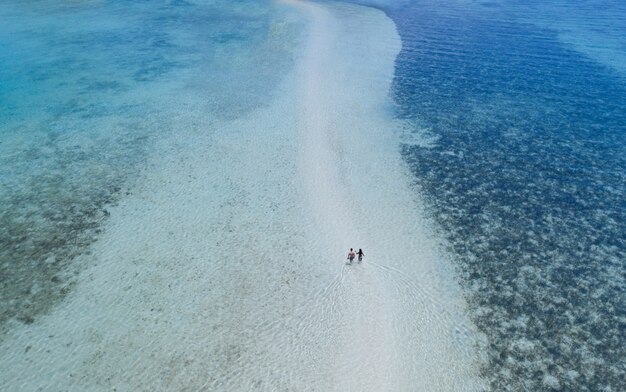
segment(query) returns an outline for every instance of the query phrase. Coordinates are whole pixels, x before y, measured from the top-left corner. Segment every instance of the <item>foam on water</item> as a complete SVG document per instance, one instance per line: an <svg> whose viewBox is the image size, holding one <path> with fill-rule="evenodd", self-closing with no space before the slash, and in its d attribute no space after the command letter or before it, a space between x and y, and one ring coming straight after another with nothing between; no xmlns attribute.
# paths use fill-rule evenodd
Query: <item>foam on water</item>
<svg viewBox="0 0 626 392"><path fill-rule="evenodd" d="M378 391L383 390L479 390L483 386L476 377L473 328L464 317L464 308L447 259L439 250L398 152L399 133L394 131L388 94L400 42L392 22L380 11L358 6L313 4L293 1L280 7L283 20L308 26L293 72L287 73L278 93L263 106L236 116L208 117L193 93L189 99L171 98L170 131L153 142L131 192L111 209L103 233L76 261L86 267L78 276L76 286L54 310L30 325L15 325L0 346L0 386L12 390L272 390ZM366 254L365 263L346 266L344 257L349 247L362 247Z"/></svg>

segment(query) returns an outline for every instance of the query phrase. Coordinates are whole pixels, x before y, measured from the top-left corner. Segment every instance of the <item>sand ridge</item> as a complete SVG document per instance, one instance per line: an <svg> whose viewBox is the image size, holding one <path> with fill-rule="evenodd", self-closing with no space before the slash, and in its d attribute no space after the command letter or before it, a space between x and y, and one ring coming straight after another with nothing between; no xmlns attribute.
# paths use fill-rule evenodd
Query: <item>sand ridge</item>
<svg viewBox="0 0 626 392"><path fill-rule="evenodd" d="M394 60L400 50L400 39L392 21L379 10L342 4L288 1L311 16L313 26L306 54L299 65L299 122L301 138L300 176L308 205L319 229L325 233L325 248L337 253L346 253L349 247L364 247L367 256L364 264L347 267L339 300L344 308L341 341L344 346L337 353L338 390L480 390L482 386L476 375L472 338L473 328L464 317L461 301L448 262L441 253L414 190L410 188L409 174L399 155L400 124L393 120L389 93L394 71Z"/></svg>

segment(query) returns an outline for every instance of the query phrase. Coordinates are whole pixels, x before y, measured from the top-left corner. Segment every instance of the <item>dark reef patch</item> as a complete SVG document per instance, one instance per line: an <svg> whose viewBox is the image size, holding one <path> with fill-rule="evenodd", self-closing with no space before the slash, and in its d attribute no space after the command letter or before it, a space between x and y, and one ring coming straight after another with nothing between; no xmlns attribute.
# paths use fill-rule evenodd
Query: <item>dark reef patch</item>
<svg viewBox="0 0 626 392"><path fill-rule="evenodd" d="M0 338L6 333L9 320L17 320L26 324L32 324L38 315L46 312L69 292L74 282L74 275L83 267L71 262L79 255L87 250L101 232L101 225L110 214L107 208L115 204L130 179L127 166L120 163L137 165L145 145L145 140L128 139L126 147L120 140L108 146L104 145L88 149L77 147L61 148L53 138L40 148L33 148L14 155L10 163L3 159L1 163L6 167L10 165L13 169L9 176L2 177L2 186L9 190L0 193L0 289Z"/></svg>

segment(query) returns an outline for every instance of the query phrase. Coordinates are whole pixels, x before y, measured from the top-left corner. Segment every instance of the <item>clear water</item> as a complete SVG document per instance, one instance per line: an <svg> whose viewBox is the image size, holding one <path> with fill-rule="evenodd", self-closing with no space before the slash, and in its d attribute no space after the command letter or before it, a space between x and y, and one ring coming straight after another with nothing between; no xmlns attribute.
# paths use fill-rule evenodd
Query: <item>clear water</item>
<svg viewBox="0 0 626 392"><path fill-rule="evenodd" d="M474 322L488 338L488 365L482 369L493 390L626 390L626 240L626 77L623 58L626 51L626 9L623 2L609 2L421 1L398 5L380 4L396 22L404 47L397 60L393 95L398 105L398 115L409 122L409 131L424 142L404 144L403 155L413 171L418 190L425 195L432 214L458 260L458 270Z"/></svg>
<svg viewBox="0 0 626 392"><path fill-rule="evenodd" d="M384 10L393 20L402 40L391 91L395 111L385 95L399 43L391 23L380 12L332 3L313 6L316 22L288 2L256 1L91 1L0 2L0 376L0 387L9 390L409 390L482 390L474 365L493 390L626 390L626 197L626 78L625 65L626 8L618 1L535 2L497 1L362 1ZM363 243L367 257L363 265L343 266L343 251ZM455 260L460 293L449 269L449 260ZM453 257L447 257L436 245L443 238ZM403 128L400 162L395 133ZM408 165L415 189L405 185Z"/></svg>
<svg viewBox="0 0 626 392"><path fill-rule="evenodd" d="M274 13L269 2L196 2L174 1L165 3L112 1L48 2L22 2L2 1L0 7L0 275L0 336L7 322L31 323L72 288L75 273L82 267L70 262L96 239L109 213L107 208L116 204L120 197L129 195L133 180L140 171L150 146L177 126L201 128L196 115L180 113L199 112L212 119L235 118L264 103L281 76L279 70L290 65L289 43L296 31ZM203 131L208 133L216 130L204 125Z"/></svg>

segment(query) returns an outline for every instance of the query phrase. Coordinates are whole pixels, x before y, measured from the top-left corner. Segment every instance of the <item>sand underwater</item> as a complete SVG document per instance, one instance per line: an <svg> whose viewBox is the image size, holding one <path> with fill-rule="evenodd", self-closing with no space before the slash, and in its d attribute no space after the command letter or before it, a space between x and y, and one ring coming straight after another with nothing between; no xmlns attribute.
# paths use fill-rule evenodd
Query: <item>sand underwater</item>
<svg viewBox="0 0 626 392"><path fill-rule="evenodd" d="M208 102L201 98L205 92L197 83L145 91L136 100L168 91L161 99L170 109L160 114L146 114L145 122L163 119L169 128L147 142L132 178L107 208L97 232L72 261L72 284L62 298L27 323L10 320L0 343L0 389L7 391L163 390L208 391L278 390L301 391L471 391L485 388L478 376L480 336L468 320L451 263L424 213L424 205L411 185L411 176L398 150L404 124L393 118L389 92L401 43L394 24L382 11L364 6L287 0L271 5L285 18L284 26L300 26L290 39L290 58L266 101L224 116L208 116L209 109L220 111L219 96ZM362 264L346 265L345 255L349 247L364 248L366 256Z"/></svg>

